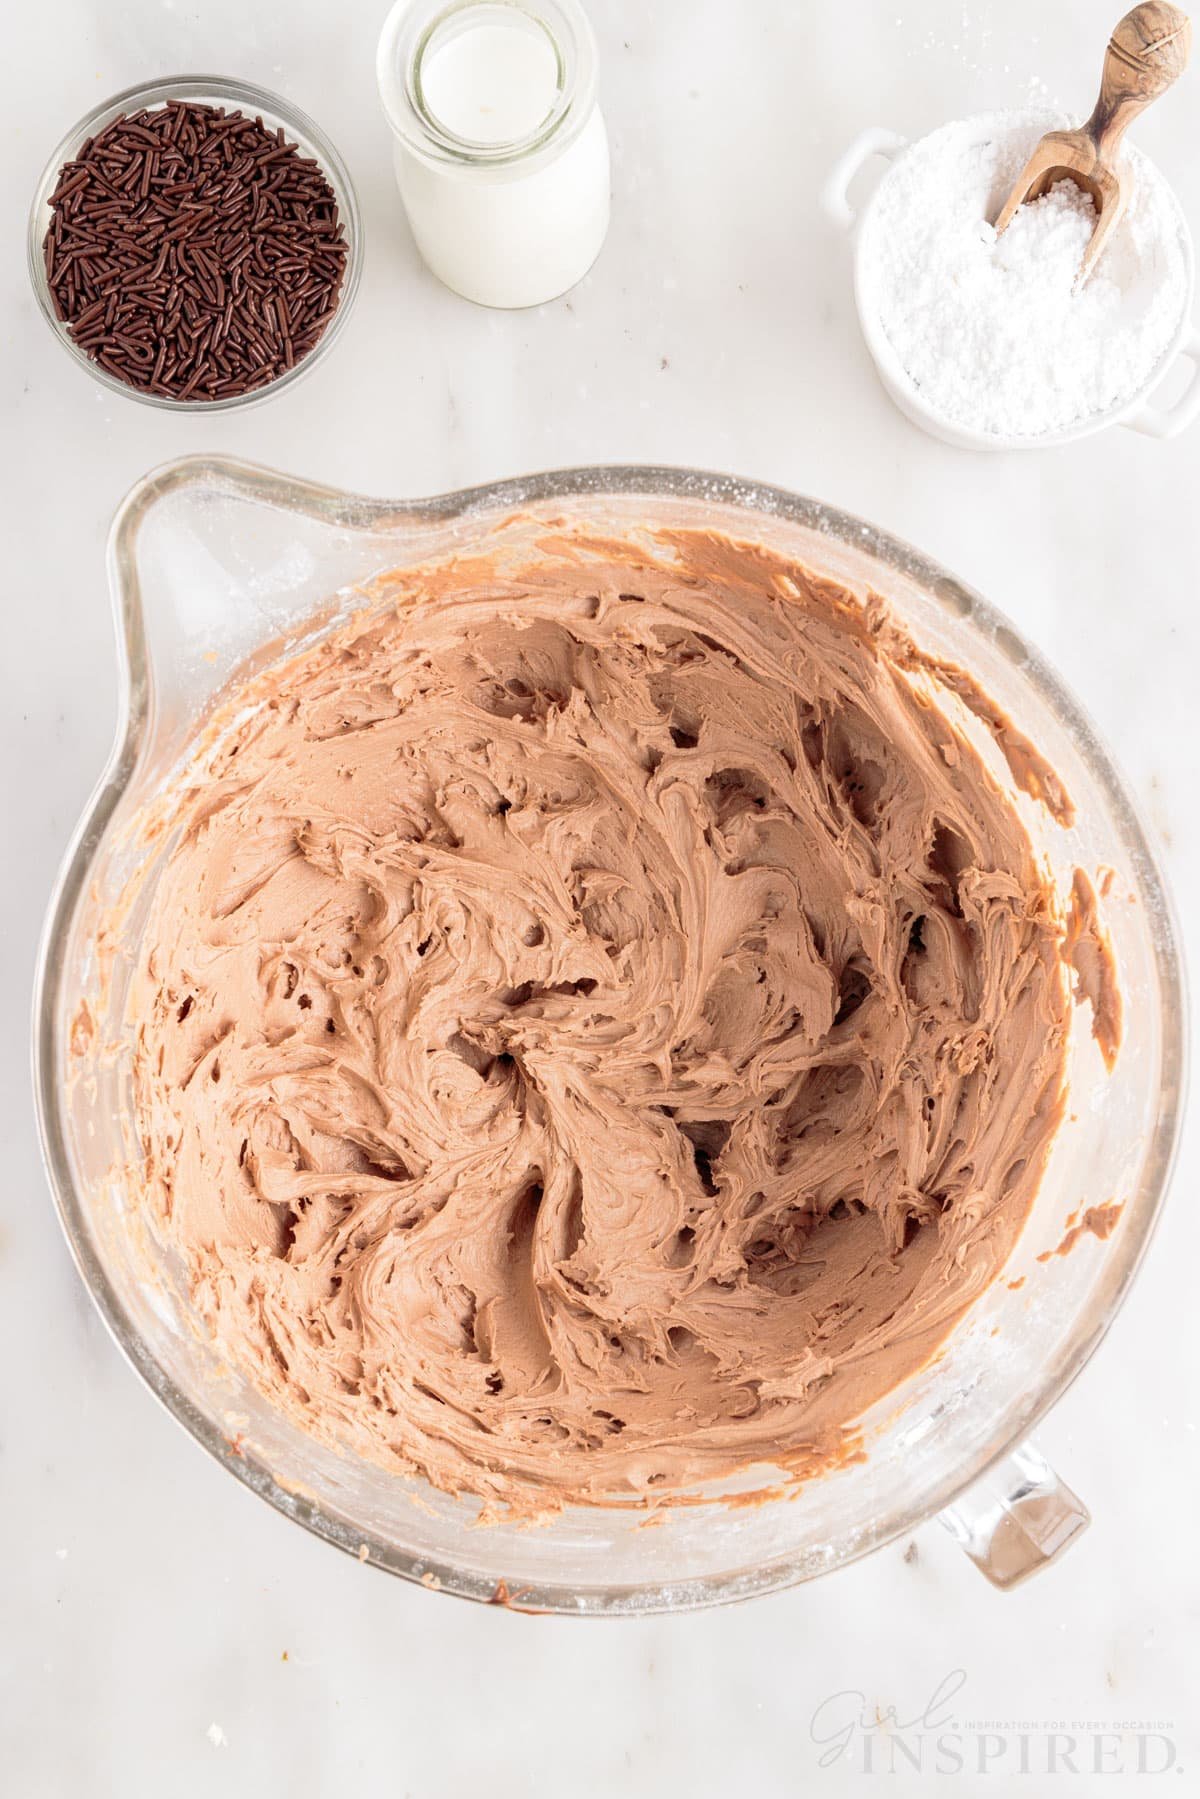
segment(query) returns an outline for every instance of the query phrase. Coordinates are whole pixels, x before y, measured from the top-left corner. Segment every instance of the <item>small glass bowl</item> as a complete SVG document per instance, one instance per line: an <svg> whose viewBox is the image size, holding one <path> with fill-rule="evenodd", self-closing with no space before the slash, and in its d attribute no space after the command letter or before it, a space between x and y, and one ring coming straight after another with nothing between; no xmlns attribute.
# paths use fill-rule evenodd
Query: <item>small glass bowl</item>
<svg viewBox="0 0 1200 1799"><path fill-rule="evenodd" d="M92 110L64 137L51 156L38 183L29 217L28 260L30 277L41 310L62 347L96 382L112 391L154 407L182 413L213 413L251 406L273 396L311 371L336 340L350 311L358 289L363 255L363 234L356 192L342 157L317 125L289 101L250 84L213 75L174 76L121 91ZM274 131L281 126L289 139L320 166L334 192L347 247L347 260L338 307L320 339L292 368L249 392L210 400L185 400L143 392L111 375L74 342L66 326L57 317L45 270L43 244L53 215L49 203L63 165L74 158L85 141L122 114L161 106L172 100L237 109Z"/></svg>

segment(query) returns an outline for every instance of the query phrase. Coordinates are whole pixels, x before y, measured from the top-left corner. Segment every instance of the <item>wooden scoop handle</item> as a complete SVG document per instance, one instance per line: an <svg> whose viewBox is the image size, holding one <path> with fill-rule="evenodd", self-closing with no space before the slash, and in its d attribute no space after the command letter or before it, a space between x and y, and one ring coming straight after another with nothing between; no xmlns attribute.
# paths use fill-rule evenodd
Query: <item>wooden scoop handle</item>
<svg viewBox="0 0 1200 1799"><path fill-rule="evenodd" d="M1188 14L1163 0L1147 0L1128 11L1113 31L1105 57L1100 94L1087 128L1095 143L1099 162L1113 162L1127 125L1176 80L1188 63L1191 44L1191 26Z"/></svg>

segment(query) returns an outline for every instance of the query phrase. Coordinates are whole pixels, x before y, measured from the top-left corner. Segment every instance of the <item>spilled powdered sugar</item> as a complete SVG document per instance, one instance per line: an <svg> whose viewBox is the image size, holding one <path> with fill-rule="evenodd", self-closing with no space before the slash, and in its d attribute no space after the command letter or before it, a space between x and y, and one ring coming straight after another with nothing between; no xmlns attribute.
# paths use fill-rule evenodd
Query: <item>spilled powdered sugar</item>
<svg viewBox="0 0 1200 1799"><path fill-rule="evenodd" d="M1067 179L1021 209L1000 239L991 224L1042 132L1063 125L1062 115L1042 110L988 115L946 125L909 148L884 177L863 224L859 291L865 315L874 315L921 400L951 423L1004 436L1035 436L1060 430L1131 401L1165 357L1188 304L1190 275L1186 231L1175 195L1153 164L1134 150L1126 150L1135 180L1128 209L1086 283L1076 287L1077 271L1097 218L1091 198Z"/></svg>

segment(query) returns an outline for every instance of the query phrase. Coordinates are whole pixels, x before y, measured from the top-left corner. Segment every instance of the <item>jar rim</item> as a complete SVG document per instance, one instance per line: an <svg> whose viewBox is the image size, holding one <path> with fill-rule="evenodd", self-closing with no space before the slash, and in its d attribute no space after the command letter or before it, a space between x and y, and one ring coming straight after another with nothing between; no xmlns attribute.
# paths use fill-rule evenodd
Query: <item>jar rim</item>
<svg viewBox="0 0 1200 1799"><path fill-rule="evenodd" d="M557 156L584 128L594 108L597 86L597 51L591 24L578 0L395 0L379 39L376 62L377 83L384 113L395 135L416 155L435 164L500 171L519 164L523 168ZM472 11L496 13L510 10L542 29L553 49L557 67L555 98L549 112L525 135L492 143L466 138L441 121L428 103L421 77L423 58L445 27Z"/></svg>

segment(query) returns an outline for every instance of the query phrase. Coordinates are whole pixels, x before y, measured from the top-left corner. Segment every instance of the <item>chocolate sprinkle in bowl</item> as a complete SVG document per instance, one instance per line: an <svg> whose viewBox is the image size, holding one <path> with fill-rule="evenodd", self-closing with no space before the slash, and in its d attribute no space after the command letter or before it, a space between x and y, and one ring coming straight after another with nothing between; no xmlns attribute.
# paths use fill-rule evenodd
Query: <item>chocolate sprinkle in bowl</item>
<svg viewBox="0 0 1200 1799"><path fill-rule="evenodd" d="M248 405L274 394L310 370L334 342L355 298L361 268L362 236L356 196L342 158L315 124L286 100L241 82L210 76L173 77L124 91L93 110L57 147L40 180L29 220L29 271L41 309L62 345L100 384L150 404L179 411L214 411Z"/></svg>

